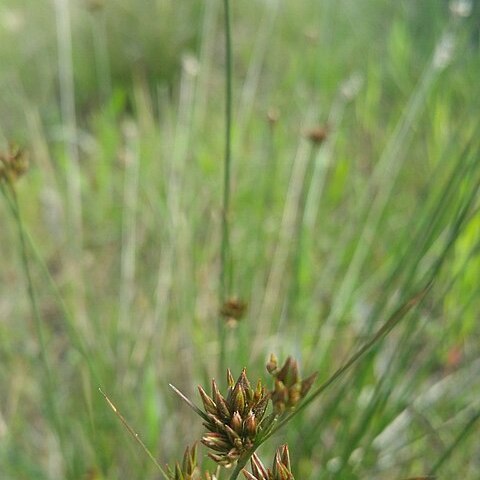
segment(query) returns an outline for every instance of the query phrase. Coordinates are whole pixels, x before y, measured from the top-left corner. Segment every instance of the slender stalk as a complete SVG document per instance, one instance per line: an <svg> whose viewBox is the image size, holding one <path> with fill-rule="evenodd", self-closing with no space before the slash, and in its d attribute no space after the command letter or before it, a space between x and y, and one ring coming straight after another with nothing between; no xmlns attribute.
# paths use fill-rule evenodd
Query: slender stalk
<svg viewBox="0 0 480 480"><path fill-rule="evenodd" d="M90 372L97 383L100 383L100 375L95 363L91 357L84 339L81 333L76 328L72 314L67 306L56 282L52 276L50 271L36 245L32 237L28 231L25 225L23 225L24 236L28 242L29 248L38 266L43 272L50 288L62 311L69 337L73 346L83 358L87 364Z"/></svg>
<svg viewBox="0 0 480 480"><path fill-rule="evenodd" d="M278 430L291 420L295 416L305 409L306 407L340 378L344 376L357 361L390 332L405 316L414 306L421 302L430 289L432 284L430 283L413 297L400 306L380 328L375 335L354 353L335 373L316 389L312 392L310 396L303 402L291 413L282 420L267 434L261 439L258 445L262 444Z"/></svg>
<svg viewBox="0 0 480 480"><path fill-rule="evenodd" d="M73 57L70 4L69 0L54 0L57 36L59 87L61 114L62 121L64 125L66 166L67 198L68 204L69 237L68 241L72 275L71 279L72 289L72 298L75 309L76 320L82 325L84 334L89 333L85 302L85 285L83 275L82 258L83 238L82 201L82 190L76 114Z"/></svg>
<svg viewBox="0 0 480 480"><path fill-rule="evenodd" d="M299 305L298 300L303 297L300 293L302 272L305 267L305 255L309 255L308 251L305 247L308 240L308 232L304 221L306 204L308 193L311 188L312 176L315 166L315 157L317 153L317 149L312 149L310 153L310 157L306 164L305 175L298 201L297 208L297 215L294 228L295 232L292 237L292 241L293 245L290 262L291 274L291 281L289 288L287 307L287 318L292 318L300 313L298 309Z"/></svg>
<svg viewBox="0 0 480 480"><path fill-rule="evenodd" d="M60 417L58 412L56 399L54 394L55 388L55 384L47 355L45 335L37 299L35 292L28 256L27 241L24 227L17 196L15 189L11 184L1 185L2 191L16 222L20 244L20 253L22 265L27 285L27 293L34 323L35 332L39 343L40 351L40 359L46 378L46 385L44 390L46 397L44 406L51 420L57 435L63 458L68 459L67 454L64 448L64 434Z"/></svg>
<svg viewBox="0 0 480 480"><path fill-rule="evenodd" d="M434 475L440 468L450 457L453 452L458 445L468 436L469 432L480 418L480 410L472 415L468 422L459 434L447 448L442 455L439 456L436 462L433 466L430 473Z"/></svg>
<svg viewBox="0 0 480 480"><path fill-rule="evenodd" d="M133 438L138 443L166 480L170 478L165 471L160 465L148 448L145 444L141 439L138 433L132 428L107 395L100 387L98 391L102 394L106 401L109 406Z"/></svg>
<svg viewBox="0 0 480 480"><path fill-rule="evenodd" d="M106 18L104 9L100 9L99 11L94 11L91 16L92 26L91 24L95 65L96 67L97 79L101 100L104 101L108 98L112 91L112 84L108 46L108 42L106 34Z"/></svg>
<svg viewBox="0 0 480 480"><path fill-rule="evenodd" d="M124 132L125 140L125 155L126 165L125 169L122 220L121 265L119 300L119 311L116 329L117 340L121 354L119 358L128 358L130 345L129 334L129 325L135 292L136 259L137 245L137 209L139 186L139 172L140 168L139 151L139 140L136 126L133 122L125 124Z"/></svg>
<svg viewBox="0 0 480 480"><path fill-rule="evenodd" d="M222 221L221 253L220 274L219 282L220 284L220 304L224 303L231 287L232 277L232 270L230 260L230 242L229 221L231 178L231 141L232 119L232 69L231 46L231 31L230 8L229 0L224 0L225 53L225 142L224 165L223 196ZM219 329L220 353L219 358L219 375L225 370L226 340L226 327L223 318L219 317L218 327Z"/></svg>
<svg viewBox="0 0 480 480"><path fill-rule="evenodd" d="M75 256L80 251L82 235L81 179L80 174L76 116L74 79L73 74L73 55L70 8L68 0L55 0L55 11L57 27L58 61L61 109L62 119L65 125L65 133L66 153L68 157L67 170L67 179L70 220L72 245L75 249Z"/></svg>
<svg viewBox="0 0 480 480"><path fill-rule="evenodd" d="M179 390L174 386L174 385L170 384L169 385L172 389L189 407L196 413L206 421L210 421L209 417L192 402Z"/></svg>
<svg viewBox="0 0 480 480"><path fill-rule="evenodd" d="M249 451L238 460L233 471L232 472L231 477L230 475L229 480L236 480L238 476L241 472L250 458L253 454L255 449L253 449Z"/></svg>
<svg viewBox="0 0 480 480"><path fill-rule="evenodd" d="M359 212L363 212L365 218L362 229L354 234L360 239L356 243L347 271L343 276L327 318L323 321L321 331L315 334L315 338L313 351L321 351L318 364L322 364L330 354L330 349L321 347L331 345L335 331L334 324L343 317L350 307L354 290L359 280L362 269L372 249L372 244L381 225L381 221L402 168L407 151L407 147L412 138L414 130L413 126L419 121L420 116L424 110L428 97L440 75L443 68L438 62L438 52L445 40L446 35L452 29L448 24L436 47L417 84L411 95L400 119L390 137L385 148L372 173L372 188L378 184L378 191L367 189L359 202ZM350 232L343 236L350 242ZM331 272L330 268L324 268L325 272Z"/></svg>

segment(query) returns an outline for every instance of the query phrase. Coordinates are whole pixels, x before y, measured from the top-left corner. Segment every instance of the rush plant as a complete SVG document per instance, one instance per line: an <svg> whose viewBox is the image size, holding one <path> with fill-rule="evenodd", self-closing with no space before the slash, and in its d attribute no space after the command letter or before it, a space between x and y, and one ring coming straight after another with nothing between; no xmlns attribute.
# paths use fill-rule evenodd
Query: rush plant
<svg viewBox="0 0 480 480"><path fill-rule="evenodd" d="M201 442L209 450L208 455L218 466L215 479L219 474L219 469L234 467L230 479L235 480L241 470L247 479L270 480L293 480L293 475L290 469L288 446L284 445L277 450L271 472L264 467L255 451L272 430L279 418L294 410L296 405L306 396L316 377L315 373L304 380L300 380L298 362L289 356L283 366L278 369L276 357L272 355L266 369L275 377L273 386L269 390L260 379L253 387L244 368L236 382L230 370L227 370L227 390L225 394L221 393L215 380L212 380L210 396L200 385L198 388L203 406L203 411L172 386L174 390L203 420L203 424L207 431L202 435ZM194 466L196 457L196 447L190 451L187 447L182 465L182 476L179 476L179 463L171 472L169 477L173 480L182 479L211 478L210 473L200 474ZM251 463L251 473L244 468L249 459Z"/></svg>

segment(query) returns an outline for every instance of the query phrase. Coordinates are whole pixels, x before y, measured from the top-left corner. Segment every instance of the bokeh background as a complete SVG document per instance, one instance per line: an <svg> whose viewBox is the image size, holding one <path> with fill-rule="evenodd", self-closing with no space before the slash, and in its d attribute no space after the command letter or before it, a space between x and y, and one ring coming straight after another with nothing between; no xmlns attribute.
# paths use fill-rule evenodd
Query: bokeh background
<svg viewBox="0 0 480 480"><path fill-rule="evenodd" d="M223 1L0 0L0 152L18 144L30 161L30 171L14 184L26 246L24 250L8 188L3 185L0 209L0 466L2 479L160 479L159 473L107 405L97 387L104 389L161 464L173 463L202 432L201 421L168 389L171 382L198 404L197 384L208 386L212 376L225 383L219 359L221 349L235 377L246 366L251 378L266 377L264 366L270 352L299 359L304 375L317 370L321 384L402 305L433 281L429 294L386 338L258 452L267 460L277 445L288 441L296 479L393 480L436 472L439 478L480 478L480 327L480 224L478 196L480 173L480 7L479 2L431 0L317 0L232 2L233 70L233 124L228 295L248 305L245 317L233 323L219 315L221 233L225 131L225 62ZM32 313L24 251L29 265L40 321Z"/></svg>

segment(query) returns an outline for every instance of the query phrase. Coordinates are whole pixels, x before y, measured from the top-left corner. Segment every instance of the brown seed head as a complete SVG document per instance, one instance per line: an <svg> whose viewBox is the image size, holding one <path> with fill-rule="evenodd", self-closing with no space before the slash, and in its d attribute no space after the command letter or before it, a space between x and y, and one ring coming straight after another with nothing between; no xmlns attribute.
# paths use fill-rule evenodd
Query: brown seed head
<svg viewBox="0 0 480 480"><path fill-rule="evenodd" d="M328 126L317 126L308 130L305 135L315 146L320 146L327 138L329 133L329 129Z"/></svg>
<svg viewBox="0 0 480 480"><path fill-rule="evenodd" d="M228 321L232 322L236 322L240 320L245 314L247 307L247 303L241 300L236 297L232 297L224 302L220 310L221 315L225 317Z"/></svg>
<svg viewBox="0 0 480 480"><path fill-rule="evenodd" d="M202 443L215 452L209 454L212 459L223 466L229 466L233 463L244 453L252 447L258 434L263 428L261 422L267 410L270 394L259 381L253 389L245 371L247 370L243 369L238 379L234 381L231 372L227 371L227 379L228 387L226 396L221 394L215 381L212 381L212 393L209 397L200 386L199 391L207 418L204 424L208 431L202 438ZM265 425L270 426L271 422Z"/></svg>
<svg viewBox="0 0 480 480"><path fill-rule="evenodd" d="M6 183L13 184L16 180L27 172L29 166L29 162L27 153L15 145L10 145L8 151L4 153L0 153L0 181L5 181Z"/></svg>
<svg viewBox="0 0 480 480"><path fill-rule="evenodd" d="M247 417L245 421L245 430L247 434L250 438L255 438L257 431L257 422L255 416L253 412L250 412Z"/></svg>
<svg viewBox="0 0 480 480"><path fill-rule="evenodd" d="M231 426L232 428L236 433L240 435L242 434L243 426L243 420L238 411L236 411L233 416L231 422Z"/></svg>
<svg viewBox="0 0 480 480"><path fill-rule="evenodd" d="M274 387L271 393L271 397L275 412L281 414L288 410L293 409L306 395L312 386L317 374L315 373L303 380L300 379L298 362L289 356L282 367L278 369L276 358L272 355L270 360L267 365L267 369L275 379Z"/></svg>

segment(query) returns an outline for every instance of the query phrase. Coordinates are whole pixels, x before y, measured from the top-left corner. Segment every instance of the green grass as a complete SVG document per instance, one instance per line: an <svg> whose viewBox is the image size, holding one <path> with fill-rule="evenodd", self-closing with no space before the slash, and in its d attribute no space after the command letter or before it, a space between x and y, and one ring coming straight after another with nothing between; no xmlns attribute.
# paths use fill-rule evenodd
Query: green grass
<svg viewBox="0 0 480 480"><path fill-rule="evenodd" d="M13 139L30 151L31 171L15 185L24 234L19 236L16 203L5 188L0 207L0 470L4 479L80 479L93 468L101 479L158 478L158 471L109 408L97 387L105 391L162 465L174 462L202 431L193 414L168 388L170 382L200 404L195 385L226 381L219 367L221 351L235 377L245 365L251 378L265 377L264 365L269 353L299 358L304 374L318 370L320 386L389 319L400 306L433 280L428 296L341 378L306 407L258 451L267 460L278 445L288 442L296 479L400 479L436 471L438 478L478 479L480 330L478 326L480 262L478 195L480 172L478 5L469 18L453 19L445 3L437 0L387 2L368 0L232 3L233 93L229 246L231 285L223 291L248 302L247 314L234 329L218 329L224 183L225 117L225 78L223 4L212 0L188 2L105 2L105 9L89 11L83 2L70 2L72 54L56 47L69 45L64 13L56 19L68 2L3 1L0 6L0 114L1 152ZM318 148L305 137L309 128L329 124L328 139ZM271 123L266 114L277 111L278 119ZM31 314L32 292L38 309Z"/></svg>

